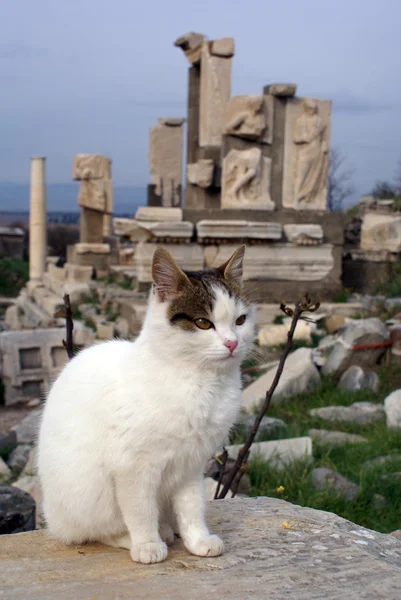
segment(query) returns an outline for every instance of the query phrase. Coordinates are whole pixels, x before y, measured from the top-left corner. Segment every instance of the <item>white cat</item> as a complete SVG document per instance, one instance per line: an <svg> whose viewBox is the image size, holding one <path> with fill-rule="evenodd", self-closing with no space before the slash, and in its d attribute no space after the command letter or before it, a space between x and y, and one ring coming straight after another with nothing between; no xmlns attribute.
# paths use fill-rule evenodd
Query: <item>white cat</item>
<svg viewBox="0 0 401 600"><path fill-rule="evenodd" d="M188 551L198 556L219 556L223 551L223 543L217 536L210 534L204 520L204 497L203 472L207 461L221 445L239 410L241 394L240 364L249 350L255 335L255 311L241 293L242 264L245 249L242 245L220 269L185 274L163 248L155 251L152 269L154 283L142 331L135 342L111 341L95 345L81 352L68 363L54 384L47 399L40 428L38 448L38 470L44 495L44 514L50 534L67 544L97 541L113 546L130 549L132 560L144 563L160 562L167 557L167 544L174 542L174 532L178 531Z"/></svg>

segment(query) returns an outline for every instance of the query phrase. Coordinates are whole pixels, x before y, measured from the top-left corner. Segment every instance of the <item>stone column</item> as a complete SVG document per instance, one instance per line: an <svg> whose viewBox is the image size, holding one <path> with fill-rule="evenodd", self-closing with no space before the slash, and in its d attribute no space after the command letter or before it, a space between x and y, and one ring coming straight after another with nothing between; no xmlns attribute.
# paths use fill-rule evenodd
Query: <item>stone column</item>
<svg viewBox="0 0 401 600"><path fill-rule="evenodd" d="M45 270L46 257L47 251L46 218L46 198L45 175L45 157L31 157L31 164L30 195L30 212L29 235L29 270L30 282L40 284L42 281Z"/></svg>

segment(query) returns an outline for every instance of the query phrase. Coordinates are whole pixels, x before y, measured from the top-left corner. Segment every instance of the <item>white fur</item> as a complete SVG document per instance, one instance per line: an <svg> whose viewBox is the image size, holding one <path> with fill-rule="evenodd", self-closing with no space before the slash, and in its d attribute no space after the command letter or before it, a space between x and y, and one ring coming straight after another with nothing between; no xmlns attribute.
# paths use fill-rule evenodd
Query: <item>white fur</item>
<svg viewBox="0 0 401 600"><path fill-rule="evenodd" d="M254 338L255 321L253 308L233 299L221 288L215 288L216 300L213 317L214 329L189 332L169 323L166 314L169 302L160 302L156 294L152 292L143 328L136 342L109 341L84 350L68 363L52 387L44 409L38 444L38 468L44 496L44 512L50 534L67 543L97 541L130 549L133 560L148 563L162 561L167 555L166 543L172 543L177 527L188 551L201 556L216 556L223 552L223 544L217 536L210 535L204 520L203 470L206 462L219 447L236 417L240 404L240 365ZM228 340L238 340L238 346L232 356L223 343ZM243 313L248 317L243 326L236 326L235 321Z"/></svg>

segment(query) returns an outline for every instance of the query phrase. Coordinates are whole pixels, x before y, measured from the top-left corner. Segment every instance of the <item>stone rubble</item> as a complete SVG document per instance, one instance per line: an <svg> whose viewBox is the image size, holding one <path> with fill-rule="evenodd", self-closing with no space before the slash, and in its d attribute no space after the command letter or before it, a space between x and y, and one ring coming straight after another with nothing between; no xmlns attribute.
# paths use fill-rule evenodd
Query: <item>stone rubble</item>
<svg viewBox="0 0 401 600"><path fill-rule="evenodd" d="M384 416L384 410L382 405L366 402L356 402L349 406L328 406L320 408L311 409L308 413L312 416L316 416L326 421L335 422L354 423L360 425L367 425L381 420Z"/></svg>
<svg viewBox="0 0 401 600"><path fill-rule="evenodd" d="M365 443L369 440L360 435L356 434L352 434L340 431L329 430L321 429L309 429L308 434L313 440L324 444L328 444L332 446L340 446L348 443L352 444L359 443Z"/></svg>
<svg viewBox="0 0 401 600"><path fill-rule="evenodd" d="M401 388L393 392L385 399L384 404L384 410L386 414L387 427L401 429Z"/></svg>

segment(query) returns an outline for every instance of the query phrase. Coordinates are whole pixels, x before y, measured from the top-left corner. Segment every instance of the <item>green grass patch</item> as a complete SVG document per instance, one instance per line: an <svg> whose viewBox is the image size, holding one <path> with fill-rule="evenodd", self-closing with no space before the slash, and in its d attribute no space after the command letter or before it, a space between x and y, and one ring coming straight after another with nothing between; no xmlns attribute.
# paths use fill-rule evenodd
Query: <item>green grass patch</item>
<svg viewBox="0 0 401 600"><path fill-rule="evenodd" d="M379 367L377 371L380 379L380 388L376 394L370 390L349 391L340 389L330 377L323 377L320 386L306 394L299 395L271 406L266 415L283 419L287 425L286 438L308 435L309 429L316 428L360 434L367 439L366 443L333 446L328 444L313 443L313 462L308 464L302 461L294 462L282 471L259 460L250 461L249 468L252 487L251 496L264 495L282 498L296 504L335 513L360 525L383 532L389 532L401 528L401 477L391 476L395 472L401 472L401 459L370 468L363 465L367 461L380 456L401 455L401 430L388 430L384 419L369 425L361 425L329 422L309 415L309 409L332 405L348 406L355 402L363 401L382 403L390 392L400 387L401 377L401 365L395 364ZM317 490L311 485L310 472L314 467L328 467L361 486L356 501L346 501L331 490ZM386 498L383 504L378 495ZM237 443L242 443L244 439L236 439Z"/></svg>
<svg viewBox="0 0 401 600"><path fill-rule="evenodd" d="M17 296L22 287L25 285L29 278L29 263L20 259L4 257L0 259L0 295L11 297Z"/></svg>

